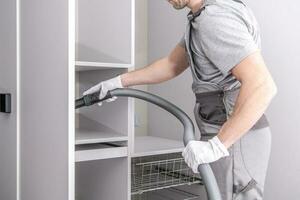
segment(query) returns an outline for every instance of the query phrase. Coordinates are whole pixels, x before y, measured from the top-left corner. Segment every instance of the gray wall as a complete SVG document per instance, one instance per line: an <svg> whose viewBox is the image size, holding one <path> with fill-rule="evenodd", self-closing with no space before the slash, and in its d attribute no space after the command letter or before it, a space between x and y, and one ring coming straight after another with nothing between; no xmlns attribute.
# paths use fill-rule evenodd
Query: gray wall
<svg viewBox="0 0 300 200"><path fill-rule="evenodd" d="M300 71L299 67L300 59L300 22L299 2L295 0L289 0L284 2L277 0L271 1L249 1L249 5L253 10L256 15L261 26L262 32L263 54L267 64L278 86L279 92L267 112L272 125L273 135L273 145L268 174L267 175L265 196L265 200L299 199L300 193L298 188L300 184L300 156L296 153L299 151L300 137L299 131L300 127L299 121L300 117L299 109L300 95L299 83L298 83ZM149 34L148 38L149 44L149 61L151 62L158 58L166 55L176 44L184 31L185 17L185 11L175 12L166 2L157 0L149 1ZM192 117L192 108L194 104L194 99L190 90L191 77L189 69L186 72L174 80L155 86L150 86L149 91L160 95L172 101L188 112ZM155 135L162 135L170 137L179 138L181 133L179 124L165 113L152 106L149 110L149 133Z"/></svg>

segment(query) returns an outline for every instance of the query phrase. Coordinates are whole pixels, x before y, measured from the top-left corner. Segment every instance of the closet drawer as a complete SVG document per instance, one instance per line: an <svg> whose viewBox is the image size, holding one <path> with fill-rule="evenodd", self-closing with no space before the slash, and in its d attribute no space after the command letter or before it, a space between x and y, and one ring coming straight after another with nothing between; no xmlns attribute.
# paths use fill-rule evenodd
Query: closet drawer
<svg viewBox="0 0 300 200"><path fill-rule="evenodd" d="M95 160L108 159L113 158L124 157L128 156L128 147L126 146L120 146L113 144L89 144L87 145L76 145L75 150L76 148L75 157L75 161L78 162L88 161Z"/></svg>

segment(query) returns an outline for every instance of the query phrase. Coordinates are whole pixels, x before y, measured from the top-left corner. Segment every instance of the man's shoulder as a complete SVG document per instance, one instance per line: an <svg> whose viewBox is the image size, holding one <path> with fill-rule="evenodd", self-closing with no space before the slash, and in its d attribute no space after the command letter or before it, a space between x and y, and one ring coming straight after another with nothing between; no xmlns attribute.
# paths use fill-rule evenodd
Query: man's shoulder
<svg viewBox="0 0 300 200"><path fill-rule="evenodd" d="M217 15L221 13L236 13L245 12L246 10L246 4L239 0L207 0L207 4L206 2L204 13L211 15Z"/></svg>
<svg viewBox="0 0 300 200"><path fill-rule="evenodd" d="M242 22L245 15L246 10L242 4L238 5L223 3L215 2L217 3L212 3L205 6L205 9L204 9L199 17L195 19L198 24L200 29L204 30L207 28L213 29L216 26L220 26L232 23L233 22Z"/></svg>
<svg viewBox="0 0 300 200"><path fill-rule="evenodd" d="M232 8L228 5L221 3L216 2L214 3L213 3L206 5L204 11L203 9L203 14L206 15L210 15L208 16L214 15L223 14L221 13L231 12L231 10Z"/></svg>

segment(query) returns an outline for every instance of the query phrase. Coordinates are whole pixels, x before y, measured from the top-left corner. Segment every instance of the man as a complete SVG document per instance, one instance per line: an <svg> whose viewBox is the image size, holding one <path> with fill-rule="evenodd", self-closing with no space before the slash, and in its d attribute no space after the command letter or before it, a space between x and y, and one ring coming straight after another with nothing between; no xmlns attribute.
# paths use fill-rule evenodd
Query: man
<svg viewBox="0 0 300 200"><path fill-rule="evenodd" d="M196 121L201 133L201 141L192 141L187 145L182 154L187 164L196 172L198 164L210 163L217 180L223 200L237 199L242 200L249 200L262 199L265 179L269 157L271 142L271 136L268 122L264 113L276 92L276 87L260 53L260 36L258 24L250 9L241 0L167 0L175 9L182 9L187 7L191 10L188 16L188 22L185 34L179 43L167 57L163 58L144 68L123 74L115 78L100 83L88 90L84 94L92 93L101 90L100 98L104 97L109 90L135 85L160 83L172 79L190 67L194 79L192 89L196 96L196 104L194 110ZM107 101L114 101L114 98Z"/></svg>

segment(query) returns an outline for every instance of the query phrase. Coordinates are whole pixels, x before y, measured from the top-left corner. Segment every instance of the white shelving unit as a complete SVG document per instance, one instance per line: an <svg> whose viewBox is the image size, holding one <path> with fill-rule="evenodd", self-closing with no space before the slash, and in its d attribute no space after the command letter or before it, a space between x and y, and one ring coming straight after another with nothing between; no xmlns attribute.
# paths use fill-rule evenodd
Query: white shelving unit
<svg viewBox="0 0 300 200"><path fill-rule="evenodd" d="M96 105L78 110L76 114L75 155L75 163L76 183L75 195L78 199L91 200L106 199L115 200L130 200L130 161L129 152L131 141L129 141L133 134L134 127L133 120L134 116L133 103L133 99L121 98L116 101L99 107ZM82 92L101 81L106 80L120 74L130 70L134 67L135 53L135 0L117 0L113 1L95 0L76 0L76 59L74 69L76 72L76 90L77 96L81 96Z"/></svg>

